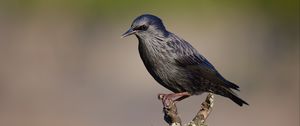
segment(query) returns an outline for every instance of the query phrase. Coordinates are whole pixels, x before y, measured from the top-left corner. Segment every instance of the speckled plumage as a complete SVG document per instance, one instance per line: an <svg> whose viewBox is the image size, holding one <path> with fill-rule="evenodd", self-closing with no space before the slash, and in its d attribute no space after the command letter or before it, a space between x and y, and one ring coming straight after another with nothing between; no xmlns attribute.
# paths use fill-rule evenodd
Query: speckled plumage
<svg viewBox="0 0 300 126"><path fill-rule="evenodd" d="M138 49L139 49L140 56L144 64L148 71L158 83L175 93L184 92L188 92L193 95L200 94L204 92L211 92L229 98L239 105L248 104L237 96L231 89L238 90L238 86L228 81L219 74L212 64L208 61L194 48L187 42L174 34L166 30L161 20L157 17L153 15L146 14L138 17L133 21L131 28L125 35L135 34L139 41Z"/></svg>

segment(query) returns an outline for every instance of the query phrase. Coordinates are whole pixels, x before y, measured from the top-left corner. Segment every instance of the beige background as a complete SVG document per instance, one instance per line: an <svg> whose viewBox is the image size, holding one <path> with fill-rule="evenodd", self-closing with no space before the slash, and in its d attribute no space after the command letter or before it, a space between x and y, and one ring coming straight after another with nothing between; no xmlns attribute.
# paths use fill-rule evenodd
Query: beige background
<svg viewBox="0 0 300 126"><path fill-rule="evenodd" d="M168 29L188 41L203 54L206 58L210 60L224 77L238 84L241 88L240 96L248 102L251 106L239 107L228 99L218 96L216 97L214 109L208 121L209 126L299 126L299 10L299 4L295 1L280 2L276 1L263 3L247 1L243 2L231 1L227 3L204 1L191 3L177 2L170 4L166 2L137 2L129 3L122 1L107 2L90 0L86 3L82 1L55 1L51 2L34 0L28 2L12 0L0 3L0 122L0 126L142 126L161 126L166 124L163 120L161 104L156 98L157 93L168 93L168 91L154 81L143 65L137 50L137 39L133 36L121 40L120 35L128 29L133 19L137 16L144 13L150 13L160 16ZM179 112L185 122L189 121L197 111L205 96L203 95L189 98L178 104Z"/></svg>

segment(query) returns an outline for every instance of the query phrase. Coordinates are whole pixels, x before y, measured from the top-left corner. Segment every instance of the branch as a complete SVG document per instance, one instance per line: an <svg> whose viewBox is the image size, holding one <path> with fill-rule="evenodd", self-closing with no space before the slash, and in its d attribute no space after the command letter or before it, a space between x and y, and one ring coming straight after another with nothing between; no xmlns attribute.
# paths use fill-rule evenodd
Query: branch
<svg viewBox="0 0 300 126"><path fill-rule="evenodd" d="M212 93L209 93L205 101L201 104L201 108L200 109L196 115L191 122L185 125L188 126L207 126L205 123L205 122L209 115L212 110L213 105L213 101L214 97ZM176 104L173 101L169 100L165 103L163 103L164 107L163 108L164 116L164 120L171 126L182 126L181 120L179 116L178 115ZM161 98L160 100L162 100Z"/></svg>

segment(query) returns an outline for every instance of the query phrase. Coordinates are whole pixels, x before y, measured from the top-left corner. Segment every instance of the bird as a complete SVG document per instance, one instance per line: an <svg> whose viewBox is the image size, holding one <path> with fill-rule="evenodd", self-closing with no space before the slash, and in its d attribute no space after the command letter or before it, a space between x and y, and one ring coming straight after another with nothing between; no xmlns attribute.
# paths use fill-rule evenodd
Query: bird
<svg viewBox="0 0 300 126"><path fill-rule="evenodd" d="M146 69L159 84L173 92L173 93L162 95L164 101L170 100L179 101L193 95L199 95L203 93L213 93L230 99L240 106L249 105L247 102L238 97L234 90L239 91L239 86L225 79L207 59L203 56L189 43L173 33L168 31L159 17L151 14L143 14L135 18L130 27L121 37L123 38L134 34L138 40L138 51Z"/></svg>

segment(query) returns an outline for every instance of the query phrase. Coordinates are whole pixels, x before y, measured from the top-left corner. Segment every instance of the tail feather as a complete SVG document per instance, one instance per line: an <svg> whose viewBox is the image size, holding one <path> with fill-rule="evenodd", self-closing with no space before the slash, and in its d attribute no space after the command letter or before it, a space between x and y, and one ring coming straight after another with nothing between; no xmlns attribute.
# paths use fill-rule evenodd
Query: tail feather
<svg viewBox="0 0 300 126"><path fill-rule="evenodd" d="M233 101L240 106L243 106L243 104L250 105L248 103L235 95L230 93L228 97L229 98Z"/></svg>
<svg viewBox="0 0 300 126"><path fill-rule="evenodd" d="M230 99L234 102L240 106L243 106L244 104L249 105L247 102L238 97L236 93L232 90L228 88L224 87L219 87L218 89L217 87L215 91L214 89L214 93L224 96Z"/></svg>
<svg viewBox="0 0 300 126"><path fill-rule="evenodd" d="M240 91L239 88L239 86L229 81L225 80L225 84L229 86L229 87L238 91Z"/></svg>
<svg viewBox="0 0 300 126"><path fill-rule="evenodd" d="M227 87L234 89L238 91L239 91L239 86L225 79L221 74L217 73L218 78L221 80L223 81L221 82L225 82L223 84Z"/></svg>

